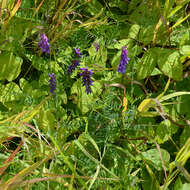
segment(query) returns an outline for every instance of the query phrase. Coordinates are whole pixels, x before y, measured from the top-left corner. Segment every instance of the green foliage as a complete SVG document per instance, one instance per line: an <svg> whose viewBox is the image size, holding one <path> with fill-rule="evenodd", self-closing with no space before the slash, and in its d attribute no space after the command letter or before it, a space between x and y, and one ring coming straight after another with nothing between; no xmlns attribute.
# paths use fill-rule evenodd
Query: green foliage
<svg viewBox="0 0 190 190"><path fill-rule="evenodd" d="M0 77L0 173L1 177L0 190L13 189L119 189L135 190L139 189L150 190L189 189L190 175L189 161L190 153L190 139L189 130L190 122L189 105L190 101L189 72L190 40L189 29L189 0L155 1L149 0L143 1L137 0L125 1L119 0L105 1L101 0L83 1L68 0L60 1L3 0L0 4L1 12L0 32L0 64L1 68ZM92 93L86 95L84 81L81 75L81 68L88 67L92 72ZM121 74L116 71L120 63L123 46L126 46L130 60L126 67L126 74ZM38 45L40 33L46 33L50 47L50 54L43 53ZM55 95L50 92L50 73L56 74L56 86ZM78 60L80 65L69 76L68 67L74 60ZM81 58L75 53L75 48L80 48Z"/></svg>

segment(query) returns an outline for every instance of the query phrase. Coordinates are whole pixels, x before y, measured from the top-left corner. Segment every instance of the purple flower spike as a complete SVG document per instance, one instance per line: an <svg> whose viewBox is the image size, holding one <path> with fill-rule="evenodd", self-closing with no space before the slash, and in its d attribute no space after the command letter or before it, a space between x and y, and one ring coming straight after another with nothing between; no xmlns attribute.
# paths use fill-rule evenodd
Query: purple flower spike
<svg viewBox="0 0 190 190"><path fill-rule="evenodd" d="M88 66L85 68L81 68L81 69L83 72L79 75L82 76L82 82L84 87L85 85L86 89L87 90L85 90L87 94L92 93L91 87L89 87L93 85L93 82L91 78L93 73L92 70L88 70Z"/></svg>
<svg viewBox="0 0 190 190"><path fill-rule="evenodd" d="M130 60L128 56L128 49L127 51L126 46L123 46L122 49L121 58L120 63L117 70L118 72L124 74L126 71L126 65L127 65L129 60Z"/></svg>
<svg viewBox="0 0 190 190"><path fill-rule="evenodd" d="M99 44L96 42L93 44L96 49L97 52L99 49Z"/></svg>
<svg viewBox="0 0 190 190"><path fill-rule="evenodd" d="M68 69L67 70L67 74L70 75L71 75L74 70L75 70L77 66L80 66L79 61L80 60L73 60L73 63L69 65Z"/></svg>
<svg viewBox="0 0 190 190"><path fill-rule="evenodd" d="M81 58L82 57L82 53L80 52L80 48L75 48L75 52L78 57Z"/></svg>
<svg viewBox="0 0 190 190"><path fill-rule="evenodd" d="M39 42L38 45L41 49L43 53L44 52L48 54L49 54L50 45L48 41L48 37L43 33L42 33L39 38Z"/></svg>
<svg viewBox="0 0 190 190"><path fill-rule="evenodd" d="M54 96L55 92L54 92L56 89L56 76L53 72L52 74L48 74L48 75L50 78L49 82L50 88L50 94L51 92Z"/></svg>

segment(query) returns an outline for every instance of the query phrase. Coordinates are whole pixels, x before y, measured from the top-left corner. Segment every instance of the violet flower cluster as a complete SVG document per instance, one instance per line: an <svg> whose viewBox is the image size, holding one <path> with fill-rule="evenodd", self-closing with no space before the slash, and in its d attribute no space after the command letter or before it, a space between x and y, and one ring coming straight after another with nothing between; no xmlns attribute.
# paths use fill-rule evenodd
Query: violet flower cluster
<svg viewBox="0 0 190 190"><path fill-rule="evenodd" d="M48 54L49 54L50 50L50 45L48 41L48 37L43 33L42 33L39 38L39 42L38 45L41 49L43 53L44 52Z"/></svg>
<svg viewBox="0 0 190 190"><path fill-rule="evenodd" d="M69 75L71 75L73 71L78 67L76 66L80 66L80 65L79 61L80 62L79 60L73 60L71 64L68 66L67 73ZM80 59L82 57L82 53L80 52L80 48L75 48L75 53Z"/></svg>
<svg viewBox="0 0 190 190"><path fill-rule="evenodd" d="M56 76L53 72L52 74L48 74L48 75L50 78L49 82L50 88L50 94L51 92L54 96L55 93L56 87Z"/></svg>
<svg viewBox="0 0 190 190"><path fill-rule="evenodd" d="M88 66L85 68L81 68L81 69L83 72L79 75L82 76L82 82L84 87L85 85L86 89L87 90L85 90L87 94L91 93L92 92L91 87L93 84L93 82L91 78L93 73L91 69L90 71L88 68Z"/></svg>
<svg viewBox="0 0 190 190"><path fill-rule="evenodd" d="M127 51L126 46L123 46L122 49L121 58L120 63L117 70L118 72L124 74L126 71L126 65L127 65L129 60L130 60L128 56L128 49Z"/></svg>
<svg viewBox="0 0 190 190"><path fill-rule="evenodd" d="M96 53L99 49L99 44L96 42L93 44L96 49Z"/></svg>
<svg viewBox="0 0 190 190"><path fill-rule="evenodd" d="M67 70L67 74L70 75L71 75L74 70L75 70L77 66L80 66L79 61L80 60L73 60L73 63L69 65L68 69Z"/></svg>
<svg viewBox="0 0 190 190"><path fill-rule="evenodd" d="M75 48L75 52L78 57L81 58L82 57L82 53L80 52L80 48Z"/></svg>
<svg viewBox="0 0 190 190"><path fill-rule="evenodd" d="M86 87L85 92L88 94L92 93L91 87L93 84L93 82L91 78L93 73L91 69L90 71L87 66L86 68L80 68L80 69L82 72L78 74L76 78L78 78L82 77L82 82L83 86L85 86ZM74 70L79 66L80 66L80 60L73 60L71 64L69 66L67 70L67 74L70 75L71 75ZM82 57L82 53L80 52L80 48L75 48L75 52L76 56L80 58Z"/></svg>

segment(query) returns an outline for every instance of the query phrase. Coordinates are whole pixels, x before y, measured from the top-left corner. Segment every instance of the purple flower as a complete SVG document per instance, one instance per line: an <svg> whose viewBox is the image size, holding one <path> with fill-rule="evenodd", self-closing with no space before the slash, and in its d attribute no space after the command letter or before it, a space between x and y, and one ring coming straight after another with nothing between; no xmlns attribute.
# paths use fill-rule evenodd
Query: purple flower
<svg viewBox="0 0 190 190"><path fill-rule="evenodd" d="M118 72L124 74L126 70L126 65L127 65L129 60L130 60L128 56L128 49L127 51L126 46L123 46L122 49L121 58L120 63L117 70Z"/></svg>
<svg viewBox="0 0 190 190"><path fill-rule="evenodd" d="M48 37L43 33L42 33L39 38L39 42L38 45L41 49L43 53L44 52L48 54L49 54L50 45L48 41Z"/></svg>
<svg viewBox="0 0 190 190"><path fill-rule="evenodd" d="M99 49L99 44L96 42L93 44L96 49L97 52Z"/></svg>
<svg viewBox="0 0 190 190"><path fill-rule="evenodd" d="M79 61L80 60L73 60L73 63L69 65L68 69L67 70L67 74L70 75L71 75L74 70L75 70L77 66L80 66Z"/></svg>
<svg viewBox="0 0 190 190"><path fill-rule="evenodd" d="M93 84L93 82L91 78L93 73L92 70L88 70L88 66L85 68L81 68L81 69L83 72L79 75L82 76L82 82L84 87L85 85L86 89L87 90L85 90L87 94L91 93L92 91L90 86L94 85Z"/></svg>
<svg viewBox="0 0 190 190"><path fill-rule="evenodd" d="M81 58L82 57L82 53L80 52L80 48L75 48L75 52L78 57Z"/></svg>
<svg viewBox="0 0 190 190"><path fill-rule="evenodd" d="M56 76L53 72L52 74L48 74L48 75L50 78L49 83L50 87L50 91L54 96L55 92L54 92L56 89Z"/></svg>

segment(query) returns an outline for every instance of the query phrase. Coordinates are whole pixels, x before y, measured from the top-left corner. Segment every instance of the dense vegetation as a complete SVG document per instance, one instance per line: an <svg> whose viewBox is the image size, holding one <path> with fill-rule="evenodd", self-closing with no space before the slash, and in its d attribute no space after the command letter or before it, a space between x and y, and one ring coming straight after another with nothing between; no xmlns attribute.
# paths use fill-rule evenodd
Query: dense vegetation
<svg viewBox="0 0 190 190"><path fill-rule="evenodd" d="M0 0L0 9L0 102L0 190L28 189L43 190L81 189L132 190L189 190L190 186L190 93L190 0L65 0Z"/></svg>

